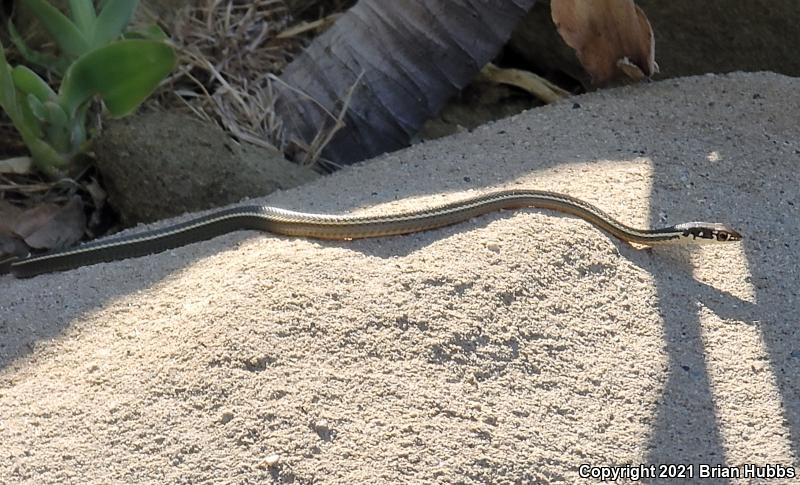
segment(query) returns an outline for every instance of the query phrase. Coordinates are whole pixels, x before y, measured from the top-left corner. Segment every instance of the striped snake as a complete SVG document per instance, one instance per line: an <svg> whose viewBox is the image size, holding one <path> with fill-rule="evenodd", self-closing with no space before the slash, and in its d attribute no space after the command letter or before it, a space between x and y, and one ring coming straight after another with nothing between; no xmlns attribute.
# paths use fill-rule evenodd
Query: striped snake
<svg viewBox="0 0 800 485"><path fill-rule="evenodd" d="M624 241L650 246L672 243L724 242L741 241L742 235L722 223L691 222L655 229L639 229L623 224L593 205L571 196L544 191L522 190L500 190L429 208L386 215L327 215L296 212L268 206L244 206L221 210L192 220L159 229L93 241L75 247L0 261L0 273L9 272L22 278L50 272L61 271L92 264L148 255L239 230L260 230L282 235L341 240L399 235L424 231L457 223L498 210L529 207L553 210L578 217Z"/></svg>

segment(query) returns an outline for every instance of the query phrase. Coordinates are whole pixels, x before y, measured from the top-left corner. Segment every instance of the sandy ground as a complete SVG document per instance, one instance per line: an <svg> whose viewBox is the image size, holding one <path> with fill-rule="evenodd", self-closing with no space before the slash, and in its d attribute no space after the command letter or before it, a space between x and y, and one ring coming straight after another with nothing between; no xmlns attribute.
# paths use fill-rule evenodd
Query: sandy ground
<svg viewBox="0 0 800 485"><path fill-rule="evenodd" d="M437 203L491 187L534 187L566 192L593 202L632 225L653 226L699 219L726 221L746 234L743 244L649 250L635 249L574 218L533 210L498 213L448 228L410 236L351 242L323 242L242 232L152 256L23 280L0 277L0 481L6 483L252 483L268 481L303 483L579 482L581 465L692 464L696 479L701 464L796 466L800 444L798 259L800 255L800 80L764 73L673 80L587 95L359 165L308 186L268 197L268 203L298 210L382 212Z"/></svg>

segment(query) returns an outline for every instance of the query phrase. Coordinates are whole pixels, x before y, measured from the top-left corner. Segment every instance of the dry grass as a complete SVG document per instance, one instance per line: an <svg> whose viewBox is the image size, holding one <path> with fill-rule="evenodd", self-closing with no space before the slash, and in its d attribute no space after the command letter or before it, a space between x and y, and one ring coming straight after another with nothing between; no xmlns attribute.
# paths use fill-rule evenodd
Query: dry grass
<svg viewBox="0 0 800 485"><path fill-rule="evenodd" d="M282 124L275 112L275 99L273 85L277 80L276 76L303 47L310 35L328 26L333 20L332 16L310 22L295 22L284 0L206 0L179 13L173 26L169 30L179 54L179 68L165 85L178 101L202 119L216 122L239 140L284 151L286 143ZM317 144L298 161L308 165L320 162L321 147ZM324 128L317 140L329 140L333 127Z"/></svg>
<svg viewBox="0 0 800 485"><path fill-rule="evenodd" d="M299 46L292 39L278 38L279 34L291 25L292 20L291 15L283 0L227 0L207 0L198 5L190 8L177 18L173 37L176 42L191 52L190 59L198 57L213 61L216 69L227 76L238 77L248 77L255 73L275 72L283 67L288 60L293 49Z"/></svg>

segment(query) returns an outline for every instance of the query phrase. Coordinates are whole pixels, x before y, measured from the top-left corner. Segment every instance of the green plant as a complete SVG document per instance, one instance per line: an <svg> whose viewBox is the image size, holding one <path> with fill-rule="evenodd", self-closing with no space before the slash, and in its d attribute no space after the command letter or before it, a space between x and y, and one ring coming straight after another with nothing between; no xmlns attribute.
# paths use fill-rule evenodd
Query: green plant
<svg viewBox="0 0 800 485"><path fill-rule="evenodd" d="M107 0L101 3L101 10L97 14L91 0L70 0L71 20L44 0L23 0L24 4L33 11L57 43L61 58L49 59L24 47L20 50L29 62L41 64L44 58L57 74L62 66L64 75L57 92L30 68L23 66L10 67L0 44L0 106L5 110L27 145L38 168L47 174L54 174L65 168L74 157L87 148L86 115L93 98L98 95L104 102L112 116L123 116L135 110L174 67L176 59L173 49L165 42L163 33L157 27L134 33L127 38L119 39L139 2L128 0ZM18 34L14 34L16 46L22 45Z"/></svg>

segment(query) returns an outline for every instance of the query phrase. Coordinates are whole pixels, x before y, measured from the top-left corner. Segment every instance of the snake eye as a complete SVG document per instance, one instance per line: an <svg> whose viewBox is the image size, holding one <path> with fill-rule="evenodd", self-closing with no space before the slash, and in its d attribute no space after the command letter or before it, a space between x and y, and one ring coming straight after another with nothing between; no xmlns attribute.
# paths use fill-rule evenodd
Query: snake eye
<svg viewBox="0 0 800 485"><path fill-rule="evenodd" d="M720 241L727 241L729 238L729 234L721 232L719 233L717 233L717 240Z"/></svg>

